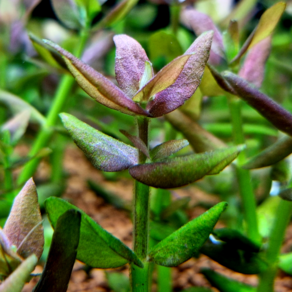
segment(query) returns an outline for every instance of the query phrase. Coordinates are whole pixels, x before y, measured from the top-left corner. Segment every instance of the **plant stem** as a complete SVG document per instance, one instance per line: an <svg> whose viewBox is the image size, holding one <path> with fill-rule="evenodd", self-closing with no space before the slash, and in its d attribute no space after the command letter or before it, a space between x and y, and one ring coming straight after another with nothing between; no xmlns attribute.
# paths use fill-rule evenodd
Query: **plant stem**
<svg viewBox="0 0 292 292"><path fill-rule="evenodd" d="M173 4L175 5L170 5L170 9L171 23L171 28L174 35L177 35L178 28L179 26L179 22L181 6L179 5L177 5Z"/></svg>
<svg viewBox="0 0 292 292"><path fill-rule="evenodd" d="M257 219L256 212L256 203L249 171L240 167L245 162L246 158L245 150L238 155L238 164L236 167L236 173L243 205L244 215L247 227L247 234L250 239L257 243L261 243L261 238L258 229ZM243 125L241 111L241 100L233 96L230 96L229 101L229 106L230 110L234 142L238 145L240 144L244 144L245 142L243 131Z"/></svg>
<svg viewBox="0 0 292 292"><path fill-rule="evenodd" d="M149 264L147 261L148 248L149 230L149 186L143 184L135 180L134 208L133 212L134 232L134 250L138 257L143 261L144 267L140 268L132 264L131 267L131 281L132 291L139 292L149 292ZM145 144L148 148L148 132L149 122L147 118L142 117L138 117L137 120L139 137ZM139 150L139 163L144 163L146 160L146 156Z"/></svg>
<svg viewBox="0 0 292 292"><path fill-rule="evenodd" d="M40 131L33 145L29 155L33 156L41 149L47 145L51 137L53 132L52 127L56 124L58 116L63 107L74 82L74 78L70 75L65 75L61 80L59 85L54 99L53 104L48 114L45 124ZM25 165L25 166L19 176L17 182L18 184L22 184L28 180L33 175L37 168L40 161L40 159L34 159ZM82 53L88 38L88 31L85 27L81 32L80 37L80 41L75 53L76 57L80 57Z"/></svg>
<svg viewBox="0 0 292 292"><path fill-rule="evenodd" d="M286 200L281 200L278 207L277 211L271 231L267 249L266 254L266 259L269 265L268 269L260 275L260 279L258 288L257 292L274 292L274 282L277 272L277 264L278 258L283 240L285 235L285 231L288 224L291 216L292 206L292 202L284 201Z"/></svg>
<svg viewBox="0 0 292 292"><path fill-rule="evenodd" d="M171 268L157 265L157 270L158 274L157 283L158 288L157 289L158 292L171 292L172 290L172 270Z"/></svg>

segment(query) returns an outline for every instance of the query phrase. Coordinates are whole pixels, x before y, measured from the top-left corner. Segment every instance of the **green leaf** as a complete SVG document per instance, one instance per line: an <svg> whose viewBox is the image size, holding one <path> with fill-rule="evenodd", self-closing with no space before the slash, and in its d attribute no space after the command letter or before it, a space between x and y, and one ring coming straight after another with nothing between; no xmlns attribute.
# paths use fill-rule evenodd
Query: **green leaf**
<svg viewBox="0 0 292 292"><path fill-rule="evenodd" d="M280 255L279 258L279 265L278 263L279 268L283 270L286 273L290 275L292 275L292 254L291 252L289 253Z"/></svg>
<svg viewBox="0 0 292 292"><path fill-rule="evenodd" d="M247 250L242 250L242 244L239 245L239 249L233 241L227 242L218 242L214 243L209 239L203 246L200 250L200 252L208 256L213 260L230 269L240 273L247 274L257 274L266 270L268 267L267 263L260 257L258 253L251 252ZM246 246L243 247L246 248Z"/></svg>
<svg viewBox="0 0 292 292"><path fill-rule="evenodd" d="M18 195L15 197L12 208L3 230L5 234L11 243L17 247L17 253L24 258L26 258L32 254L34 254L39 258L41 257L43 250L44 241L43 228L41 224L42 220L38 202L38 198L35 185L32 179L29 179Z"/></svg>
<svg viewBox="0 0 292 292"><path fill-rule="evenodd" d="M5 281L1 283L0 290L0 292L21 292L24 285L27 281L32 271L34 270L38 260L36 256L33 253L32 255L28 257L25 261L23 261L20 265Z"/></svg>
<svg viewBox="0 0 292 292"><path fill-rule="evenodd" d="M176 231L156 245L149 253L149 260L153 261L157 264L170 267L177 266L190 258L199 252L199 250L208 238L213 229L221 214L225 209L228 203L222 202L213 207L203 214L195 219L194 219Z"/></svg>
<svg viewBox="0 0 292 292"><path fill-rule="evenodd" d="M190 288L180 291L183 292L211 292L214 290L209 289L211 288L199 287L190 287Z"/></svg>
<svg viewBox="0 0 292 292"><path fill-rule="evenodd" d="M128 168L138 163L138 150L135 148L130 146L102 133L77 119L71 115L62 113L60 116L65 127L76 144L81 149L96 168L105 171L120 171Z"/></svg>
<svg viewBox="0 0 292 292"><path fill-rule="evenodd" d="M130 287L129 278L125 275L121 273L106 273L106 275L109 287L115 292L126 292L130 291Z"/></svg>
<svg viewBox="0 0 292 292"><path fill-rule="evenodd" d="M164 209L161 214L161 219L165 220L166 219L172 215L178 210L182 209L186 207L190 201L190 198L188 197L184 197L171 202L169 206Z"/></svg>
<svg viewBox="0 0 292 292"><path fill-rule="evenodd" d="M150 237L155 240L158 241L160 241L171 235L176 230L174 227L164 224L157 222L151 221L150 224Z"/></svg>
<svg viewBox="0 0 292 292"><path fill-rule="evenodd" d="M238 249L239 249L252 252L259 252L260 250L260 246L252 241L248 238L236 230L234 230L227 228L222 228L220 229L216 229L212 232L219 240L224 241L232 245Z"/></svg>
<svg viewBox="0 0 292 292"><path fill-rule="evenodd" d="M138 266L143 268L143 265L132 250L131 250L119 240L105 230L86 214L73 205L61 199L52 197L45 201L45 207L51 223L54 228L59 217L68 210L73 209L80 211L82 215L81 222L80 237L77 255L77 259L95 268L113 268L122 266L128 262L132 262Z"/></svg>
<svg viewBox="0 0 292 292"><path fill-rule="evenodd" d="M68 285L73 267L76 257L80 234L81 213L73 209L67 211L58 218L53 236L51 245L47 261L43 271L42 276L37 285L32 292L49 292L54 291L63 292L67 291Z"/></svg>
<svg viewBox="0 0 292 292"><path fill-rule="evenodd" d="M171 140L158 145L152 149L151 148L150 154L152 161L156 161L164 159L175 153L179 151L185 147L189 145L189 143L187 140L183 139L179 140Z"/></svg>
<svg viewBox="0 0 292 292"><path fill-rule="evenodd" d="M129 168L129 171L132 177L146 185L158 188L174 188L183 186L191 183L209 174L216 174L222 170L236 158L239 153L244 147L241 145L217 150L200 154L192 154L180 157L175 157L158 162L136 165Z"/></svg>
<svg viewBox="0 0 292 292"><path fill-rule="evenodd" d="M234 291L241 292L255 292L257 291L256 287L253 287L239 282L222 275L210 269L205 268L201 270L201 271L206 278L207 278L209 282L221 292L236 292Z"/></svg>
<svg viewBox="0 0 292 292"><path fill-rule="evenodd" d="M246 163L241 167L248 169L260 168L268 166L275 164L283 159L292 153L292 138L289 136L285 136L278 140L278 141L259 153L259 154L253 157Z"/></svg>
<svg viewBox="0 0 292 292"><path fill-rule="evenodd" d="M226 147L226 144L221 140L212 134L207 131L203 128L196 122L184 113L179 110L175 111L170 113L164 117L172 124L172 126L176 129L184 135L184 136L189 142L195 152L198 153L215 150L216 149Z"/></svg>

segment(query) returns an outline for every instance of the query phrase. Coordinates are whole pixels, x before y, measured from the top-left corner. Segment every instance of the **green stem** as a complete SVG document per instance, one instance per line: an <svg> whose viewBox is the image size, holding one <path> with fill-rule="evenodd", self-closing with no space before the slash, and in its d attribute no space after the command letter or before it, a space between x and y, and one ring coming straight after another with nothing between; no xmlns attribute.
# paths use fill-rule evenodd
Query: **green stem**
<svg viewBox="0 0 292 292"><path fill-rule="evenodd" d="M281 200L278 207L277 211L271 231L267 249L266 254L266 259L269 265L268 269L260 275L260 279L258 288L257 292L274 292L274 282L277 272L277 264L278 258L283 240L285 235L285 231L288 224L291 216L292 206L292 202Z"/></svg>
<svg viewBox="0 0 292 292"><path fill-rule="evenodd" d="M172 270L171 268L157 265L158 278L157 279L157 291L160 292L171 292L172 290Z"/></svg>
<svg viewBox="0 0 292 292"><path fill-rule="evenodd" d="M58 115L61 111L69 94L73 84L74 84L74 78L70 75L65 75L61 80L54 99L53 104L48 114L45 125L43 126L36 139L29 154L32 156L34 155L41 149L47 145L52 135L53 131L51 128L57 123ZM17 182L18 184L22 184L28 180L35 172L41 159L34 159L25 165L25 166L19 176ZM85 27L81 32L80 37L80 41L75 53L76 57L80 57L84 49L86 42L88 38L88 31Z"/></svg>
<svg viewBox="0 0 292 292"><path fill-rule="evenodd" d="M247 234L250 239L257 243L261 243L261 238L258 229L257 219L256 212L256 203L250 175L249 170L243 169L242 170L241 166L246 160L246 156L245 151L242 151L238 157L238 164L236 167L236 171L240 192L241 197L243 205L244 215L247 227ZM241 100L231 96L229 100L229 104L232 124L233 136L234 141L237 145L246 143L245 142L243 130L243 125L241 111Z"/></svg>
<svg viewBox="0 0 292 292"><path fill-rule="evenodd" d="M181 5L175 5L175 4L170 6L171 24L171 28L174 35L177 35L177 33L179 25L179 21L180 15Z"/></svg>
<svg viewBox="0 0 292 292"><path fill-rule="evenodd" d="M139 182L135 181L134 208L133 214L134 230L134 250L138 257L143 261L144 267L140 268L132 264L131 267L131 281L132 291L139 292L149 292L149 264L147 261L148 248L149 232L149 186L143 184ZM148 148L148 130L149 122L147 118L143 118L137 117L139 136ZM144 163L146 160L146 156L139 150L139 163Z"/></svg>

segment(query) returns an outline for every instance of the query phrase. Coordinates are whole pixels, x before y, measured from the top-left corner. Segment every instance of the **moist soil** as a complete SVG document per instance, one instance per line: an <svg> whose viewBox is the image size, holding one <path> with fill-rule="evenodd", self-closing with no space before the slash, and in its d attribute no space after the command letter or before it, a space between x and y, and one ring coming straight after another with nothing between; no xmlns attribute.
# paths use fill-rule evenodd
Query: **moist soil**
<svg viewBox="0 0 292 292"><path fill-rule="evenodd" d="M66 199L84 211L103 227L130 247L132 244L132 224L129 211L119 209L108 203L102 198L96 195L88 186L87 181L91 180L100 185L107 190L115 194L125 201L129 207L131 204L133 181L129 178L122 178L117 181L107 181L102 173L94 168L79 149L71 145L65 152L63 163L63 168L66 174L67 180L65 192L62 197ZM191 259L176 268L172 268L173 286L173 291L179 291L191 287L209 287L214 291L219 291L215 288L213 288L200 272L200 269L204 267L210 268L229 277L250 285L256 286L259 278L255 275L245 275L231 271L210 259L202 254L198 259ZM127 265L121 268L108 270L94 269L90 269L80 262L76 261L74 266L69 285L68 292L105 292L112 291L107 283L106 273L119 272L129 275L129 266ZM189 187L175 191L174 196L187 196L191 198L189 205L194 206L187 211L190 220L203 213L207 209L197 206L199 203L214 204L219 202L218 196L208 194L195 187ZM285 292L292 291L292 277L280 270L275 282L275 292ZM49 177L50 173L49 164L44 161L41 164L35 177L36 183L44 181ZM287 229L285 240L282 248L282 252L289 252L292 248L292 227L291 223ZM38 280L38 276L25 285L23 292L30 292ZM154 270L152 291L156 291L156 274ZM35 273L40 273L42 270L42 266L37 266ZM222 222L218 222L216 227L224 227Z"/></svg>

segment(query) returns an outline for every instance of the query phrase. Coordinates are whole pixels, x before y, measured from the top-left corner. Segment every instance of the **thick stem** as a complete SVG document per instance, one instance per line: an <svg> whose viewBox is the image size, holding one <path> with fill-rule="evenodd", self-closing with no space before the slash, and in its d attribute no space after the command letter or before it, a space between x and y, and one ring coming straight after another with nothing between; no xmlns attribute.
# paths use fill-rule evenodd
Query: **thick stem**
<svg viewBox="0 0 292 292"><path fill-rule="evenodd" d="M144 267L140 268L132 264L131 267L131 281L132 291L139 292L149 292L149 264L147 261L148 248L149 230L149 186L143 184L139 182L135 181L134 208L133 212L134 232L134 250L137 255L144 263ZM137 120L138 124L138 128L139 136L148 148L148 125L149 123L147 118L141 118L139 116ZM139 150L139 163L144 163L146 160L146 156Z"/></svg>
<svg viewBox="0 0 292 292"><path fill-rule="evenodd" d="M260 275L260 279L258 288L258 292L274 292L274 282L277 272L277 264L278 258L283 240L285 235L285 231L288 224L291 216L292 206L292 202L281 200L278 207L277 211L271 231L267 249L266 254L266 259L269 265L268 269Z"/></svg>
<svg viewBox="0 0 292 292"><path fill-rule="evenodd" d="M243 169L242 170L241 165L246 161L246 156L245 151L242 151L238 157L238 164L236 167L236 171L240 192L241 197L243 205L244 215L247 227L247 234L250 239L257 243L261 243L261 238L258 229L257 219L256 212L256 203L250 175L249 170ZM243 125L241 111L241 100L231 96L229 102L231 118L233 134L233 138L236 145L245 143L243 131Z"/></svg>
<svg viewBox="0 0 292 292"><path fill-rule="evenodd" d="M34 155L41 149L47 145L51 137L53 132L50 128L57 123L58 115L63 107L74 82L74 78L69 75L65 75L61 80L58 88L51 108L48 114L45 124L40 131L35 141L29 154L32 156ZM18 184L22 184L28 180L33 175L37 168L40 161L40 159L34 159L25 165L25 166L19 176L17 182ZM76 48L75 56L80 57L85 46L86 42L88 38L88 33L87 28L81 31L79 46Z"/></svg>

